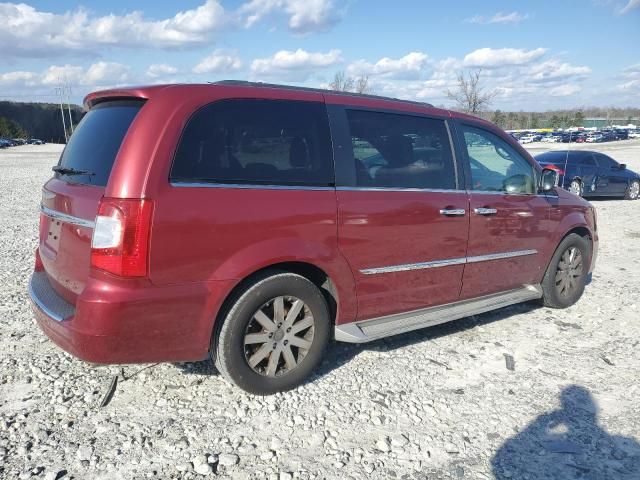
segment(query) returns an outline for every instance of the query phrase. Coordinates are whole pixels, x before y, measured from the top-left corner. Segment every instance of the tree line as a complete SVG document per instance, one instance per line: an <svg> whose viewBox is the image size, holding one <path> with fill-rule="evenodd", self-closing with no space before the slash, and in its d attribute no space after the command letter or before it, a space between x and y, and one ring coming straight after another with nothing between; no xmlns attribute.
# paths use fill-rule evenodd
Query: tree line
<svg viewBox="0 0 640 480"><path fill-rule="evenodd" d="M65 138L59 104L41 103L31 103L0 101L0 137L17 138L38 138L50 143L65 143ZM71 115L75 126L84 115L81 106L71 105ZM66 124L69 129L69 113L65 104L64 111Z"/></svg>

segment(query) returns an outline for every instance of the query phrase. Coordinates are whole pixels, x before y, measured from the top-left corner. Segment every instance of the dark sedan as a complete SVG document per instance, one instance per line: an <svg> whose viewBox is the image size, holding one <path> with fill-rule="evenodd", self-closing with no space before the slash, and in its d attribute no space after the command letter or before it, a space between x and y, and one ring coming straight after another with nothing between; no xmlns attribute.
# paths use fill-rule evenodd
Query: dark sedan
<svg viewBox="0 0 640 480"><path fill-rule="evenodd" d="M621 164L604 154L592 151L550 151L537 155L536 159L543 168L551 168L558 171L560 185L574 194L586 197L599 196L618 196L633 200L637 199L640 195L640 175L626 168L626 164Z"/></svg>

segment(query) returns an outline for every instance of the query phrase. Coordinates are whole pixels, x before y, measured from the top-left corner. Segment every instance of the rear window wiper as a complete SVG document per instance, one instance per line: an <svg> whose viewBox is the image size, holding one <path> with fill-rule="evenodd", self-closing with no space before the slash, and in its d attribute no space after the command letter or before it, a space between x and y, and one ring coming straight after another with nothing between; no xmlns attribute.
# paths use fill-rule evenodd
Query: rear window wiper
<svg viewBox="0 0 640 480"><path fill-rule="evenodd" d="M93 176L96 174L93 172L73 168L71 167L65 167L57 165L51 168L54 172L59 173L65 175L86 175Z"/></svg>

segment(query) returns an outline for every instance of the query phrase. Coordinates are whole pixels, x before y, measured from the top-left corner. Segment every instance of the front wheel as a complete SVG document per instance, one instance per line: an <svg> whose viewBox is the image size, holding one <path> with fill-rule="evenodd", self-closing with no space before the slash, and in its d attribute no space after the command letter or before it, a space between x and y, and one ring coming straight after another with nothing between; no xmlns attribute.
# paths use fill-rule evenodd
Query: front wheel
<svg viewBox="0 0 640 480"><path fill-rule="evenodd" d="M640 181L636 180L633 180L629 185L625 193L625 199L631 200L635 200L639 198L640 194Z"/></svg>
<svg viewBox="0 0 640 480"><path fill-rule="evenodd" d="M566 308L576 303L583 294L589 269L591 247L587 239L576 234L570 234L562 240L553 256L545 274L542 284L544 305L553 308Z"/></svg>
<svg viewBox="0 0 640 480"><path fill-rule="evenodd" d="M216 351L216 366L225 377L247 392L260 395L266 395L294 388L304 382L321 360L330 336L330 316L324 297L317 287L305 277L287 272L271 272L257 279L241 293L223 320L217 340L217 345L212 346Z"/></svg>

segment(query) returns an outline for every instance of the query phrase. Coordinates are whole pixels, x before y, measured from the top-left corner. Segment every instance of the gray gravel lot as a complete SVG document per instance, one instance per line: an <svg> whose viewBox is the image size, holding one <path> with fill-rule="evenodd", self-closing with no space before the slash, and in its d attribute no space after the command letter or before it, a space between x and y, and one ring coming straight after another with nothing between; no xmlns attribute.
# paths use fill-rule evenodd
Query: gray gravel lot
<svg viewBox="0 0 640 480"><path fill-rule="evenodd" d="M264 398L250 396L226 383L209 363L125 367L112 402L102 409L99 403L118 367L92 366L64 354L41 333L33 321L26 290L36 244L40 190L59 154L59 146L43 145L0 150L0 478L87 479L193 478L216 477L230 478L529 479L640 479L640 352L640 202L596 200L601 246L596 271L579 304L559 312L528 303L362 346L333 344L318 374L309 383L295 391ZM640 172L640 140L588 146L606 152ZM567 145L528 145L534 153ZM506 368L512 357L514 370Z"/></svg>

